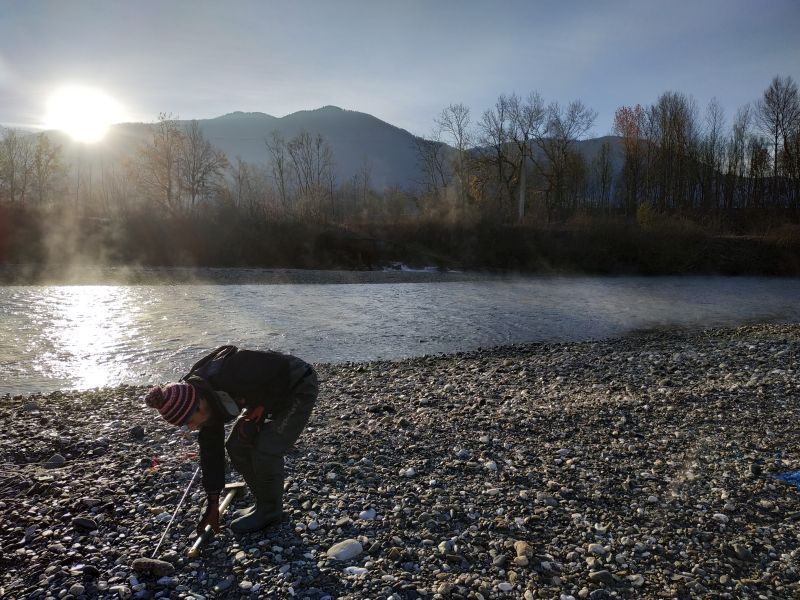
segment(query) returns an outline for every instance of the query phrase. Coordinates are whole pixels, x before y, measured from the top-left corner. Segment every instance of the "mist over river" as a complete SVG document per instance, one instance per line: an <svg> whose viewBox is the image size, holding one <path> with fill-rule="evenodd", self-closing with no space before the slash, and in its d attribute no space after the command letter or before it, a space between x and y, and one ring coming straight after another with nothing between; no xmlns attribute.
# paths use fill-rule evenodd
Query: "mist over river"
<svg viewBox="0 0 800 600"><path fill-rule="evenodd" d="M295 354L313 362L364 361L468 350L512 343L574 341L617 337L646 328L727 326L759 322L800 322L800 279L705 277L533 277L529 278L414 283L324 284L17 286L0 287L0 395L169 381L178 378L205 352L227 342L254 349L274 349Z"/></svg>

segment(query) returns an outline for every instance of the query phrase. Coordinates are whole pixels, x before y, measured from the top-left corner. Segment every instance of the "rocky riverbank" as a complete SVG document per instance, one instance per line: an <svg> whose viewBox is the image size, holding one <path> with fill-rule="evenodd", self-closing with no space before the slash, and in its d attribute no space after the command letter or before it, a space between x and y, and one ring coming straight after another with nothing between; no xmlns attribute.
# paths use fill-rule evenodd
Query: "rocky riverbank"
<svg viewBox="0 0 800 600"><path fill-rule="evenodd" d="M236 537L226 528L196 559L186 558L201 496L196 486L157 556L168 564L156 574L134 570L134 560L151 555L197 465L192 435L177 434L141 405L142 388L129 387L0 399L3 432L0 438L0 594L11 598L128 597L467 598L670 598L681 597L792 598L800 594L800 490L773 477L778 473L800 469L800 378L800 326L767 326L685 333L655 333L602 342L530 345L393 362L319 366L323 389L315 415L288 461L287 522L265 533Z"/></svg>

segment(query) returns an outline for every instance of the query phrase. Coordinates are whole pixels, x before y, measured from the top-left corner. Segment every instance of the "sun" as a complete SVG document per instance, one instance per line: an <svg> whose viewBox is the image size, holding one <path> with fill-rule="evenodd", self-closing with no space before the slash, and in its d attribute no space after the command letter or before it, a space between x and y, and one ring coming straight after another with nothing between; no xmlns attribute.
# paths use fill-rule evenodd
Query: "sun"
<svg viewBox="0 0 800 600"><path fill-rule="evenodd" d="M60 88L50 96L47 102L47 110L44 123L47 128L61 130L77 141L88 143L98 142L105 136L111 124L125 120L121 105L110 96L101 90L90 87L72 85Z"/></svg>

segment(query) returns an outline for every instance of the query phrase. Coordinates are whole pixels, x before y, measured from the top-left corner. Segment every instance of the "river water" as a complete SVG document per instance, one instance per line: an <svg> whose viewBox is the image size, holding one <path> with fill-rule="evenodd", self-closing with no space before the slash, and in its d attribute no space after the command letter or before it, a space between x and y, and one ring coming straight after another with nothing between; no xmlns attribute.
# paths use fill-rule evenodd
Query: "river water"
<svg viewBox="0 0 800 600"><path fill-rule="evenodd" d="M22 286L0 287L0 395L176 380L203 353L227 342L254 349L270 348L295 354L313 362L338 362L396 358L532 341L577 341L621 336L636 330L657 328L725 326L758 322L800 322L800 279L704 277L535 277L509 280L365 284Z"/></svg>

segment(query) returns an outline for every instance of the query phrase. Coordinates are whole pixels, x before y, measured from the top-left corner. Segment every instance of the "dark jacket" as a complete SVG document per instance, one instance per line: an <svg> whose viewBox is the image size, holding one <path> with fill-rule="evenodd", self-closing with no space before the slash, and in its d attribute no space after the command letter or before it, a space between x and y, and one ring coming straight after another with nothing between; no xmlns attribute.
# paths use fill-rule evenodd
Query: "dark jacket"
<svg viewBox="0 0 800 600"><path fill-rule="evenodd" d="M266 351L237 350L225 358L218 372L207 380L195 375L187 376L186 381L194 385L198 392L209 401L214 417L208 424L201 428L198 437L203 486L208 493L220 492L225 484L225 424L236 418L224 406L218 392L225 392L233 399L240 410L247 409L251 414L256 407L263 407L264 415L277 416L289 409L291 402L292 375L298 371L298 366L310 367L296 357L275 352Z"/></svg>

